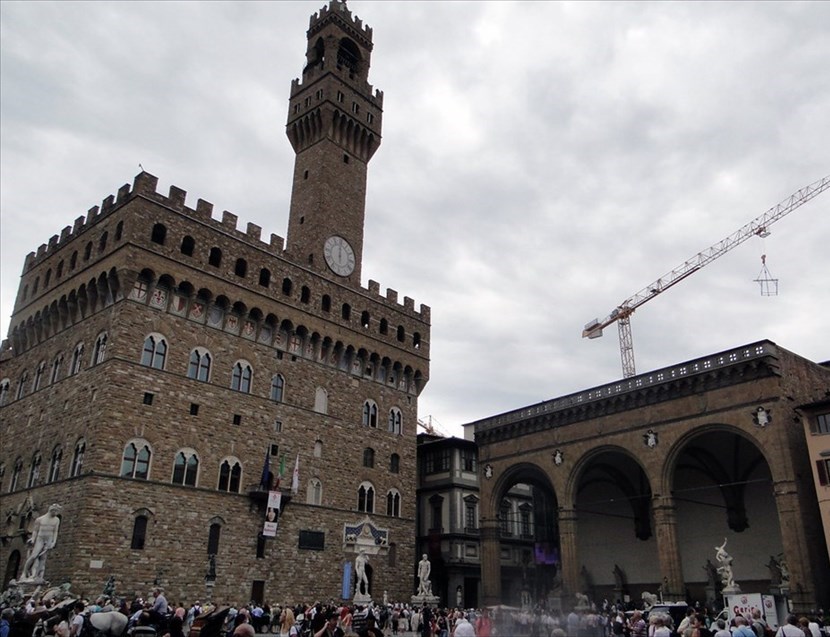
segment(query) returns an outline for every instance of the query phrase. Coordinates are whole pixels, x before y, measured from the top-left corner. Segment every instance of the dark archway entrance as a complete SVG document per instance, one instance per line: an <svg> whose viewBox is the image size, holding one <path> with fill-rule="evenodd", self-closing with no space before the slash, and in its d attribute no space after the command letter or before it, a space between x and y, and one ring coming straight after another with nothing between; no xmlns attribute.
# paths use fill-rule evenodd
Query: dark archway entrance
<svg viewBox="0 0 830 637"><path fill-rule="evenodd" d="M501 572L502 603L513 606L531 606L558 607L561 594L561 555L557 514L558 503L550 481L540 469L532 465L520 465L510 472L501 486L497 510Z"/></svg>

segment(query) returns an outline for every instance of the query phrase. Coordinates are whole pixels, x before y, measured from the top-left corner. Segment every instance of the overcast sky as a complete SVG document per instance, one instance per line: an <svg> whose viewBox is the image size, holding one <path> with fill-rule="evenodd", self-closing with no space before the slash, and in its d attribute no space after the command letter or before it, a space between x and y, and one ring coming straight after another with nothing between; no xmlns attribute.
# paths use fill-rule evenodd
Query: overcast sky
<svg viewBox="0 0 830 637"><path fill-rule="evenodd" d="M348 7L375 30L370 82L384 93L383 143L369 167L363 276L432 307L431 379L420 399L419 412L456 436L466 422L619 379L622 375L616 325L595 341L580 338L584 323L607 315L616 305L696 253L724 238L798 189L830 173L830 2L634 3L369 2L352 0ZM324 1L280 2L0 2L0 228L2 268L0 331L6 335L25 255L133 178L141 165L159 178L162 193L172 184L187 190L189 206L201 198L263 228L263 236L286 234L294 154L284 133L290 84L303 70L308 20ZM766 338L815 361L830 359L830 193L825 193L775 224L768 239L753 238L643 307L631 318L638 373ZM780 287L778 297L760 296L761 253Z"/></svg>

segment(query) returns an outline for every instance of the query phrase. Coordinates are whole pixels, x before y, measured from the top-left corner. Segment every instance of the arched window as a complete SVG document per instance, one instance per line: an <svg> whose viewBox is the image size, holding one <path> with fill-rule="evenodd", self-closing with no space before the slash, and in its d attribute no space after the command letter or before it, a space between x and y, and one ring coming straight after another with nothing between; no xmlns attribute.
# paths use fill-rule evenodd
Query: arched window
<svg viewBox="0 0 830 637"><path fill-rule="evenodd" d="M313 457L317 458L321 458L322 456L323 445L322 441L318 439L315 442L313 450Z"/></svg>
<svg viewBox="0 0 830 637"><path fill-rule="evenodd" d="M368 513L374 513L374 497L375 491L371 483L365 482L360 485L358 492L358 511Z"/></svg>
<svg viewBox="0 0 830 637"><path fill-rule="evenodd" d="M198 458L195 452L191 450L182 450L176 454L174 465L172 483L187 486L196 486L199 462Z"/></svg>
<svg viewBox="0 0 830 637"><path fill-rule="evenodd" d="M307 504L316 505L322 505L322 483L318 478L314 477L309 482L307 488L307 498L306 500Z"/></svg>
<svg viewBox="0 0 830 637"><path fill-rule="evenodd" d="M385 318L380 320L379 329L379 333L385 336L388 332L388 322Z"/></svg>
<svg viewBox="0 0 830 637"><path fill-rule="evenodd" d="M421 343L421 335L417 332L416 331L413 335L413 347L416 349L420 349Z"/></svg>
<svg viewBox="0 0 830 637"><path fill-rule="evenodd" d="M348 303L344 303L342 306L341 311L341 316L343 320L350 320L351 307Z"/></svg>
<svg viewBox="0 0 830 637"><path fill-rule="evenodd" d="M10 379L7 378L0 381L0 406L6 405L8 401L10 390L10 386L11 384Z"/></svg>
<svg viewBox="0 0 830 637"><path fill-rule="evenodd" d="M72 271L76 268L77 264L78 251L74 251L70 258L70 271Z"/></svg>
<svg viewBox="0 0 830 637"><path fill-rule="evenodd" d="M390 464L389 469L391 473L399 473L400 469L400 457L397 453L393 453L390 457Z"/></svg>
<svg viewBox="0 0 830 637"><path fill-rule="evenodd" d="M124 222L120 220L116 227L115 237L115 241L120 241L123 235Z"/></svg>
<svg viewBox="0 0 830 637"><path fill-rule="evenodd" d="M104 361L108 338L106 333L102 333L97 337L94 348L92 360L92 365L94 366Z"/></svg>
<svg viewBox="0 0 830 637"><path fill-rule="evenodd" d="M220 267L222 257L222 253L221 249L217 247L213 247L210 251L208 264L215 267Z"/></svg>
<svg viewBox="0 0 830 637"><path fill-rule="evenodd" d="M16 491L19 481L20 476L22 472L23 465L23 461L21 457L18 457L15 462L9 487L9 493Z"/></svg>
<svg viewBox="0 0 830 637"><path fill-rule="evenodd" d="M163 223L157 223L152 227L151 240L153 242L162 245L165 243L167 230Z"/></svg>
<svg viewBox="0 0 830 637"><path fill-rule="evenodd" d="M59 353L53 361L51 369L50 378L50 384L53 384L59 380L60 376L60 369L63 363L63 355Z"/></svg>
<svg viewBox="0 0 830 637"><path fill-rule="evenodd" d="M188 236L183 237L180 249L181 253L187 256L192 256L195 248L195 242L194 237Z"/></svg>
<svg viewBox="0 0 830 637"><path fill-rule="evenodd" d="M23 398L26 394L26 388L29 383L29 373L24 371L21 375L19 382L17 391L16 395L16 399L19 400Z"/></svg>
<svg viewBox="0 0 830 637"><path fill-rule="evenodd" d="M247 272L247 264L246 260L242 258L238 258L236 261L234 271L237 276L241 277L245 277Z"/></svg>
<svg viewBox="0 0 830 637"><path fill-rule="evenodd" d="M131 543L131 549L136 550L143 550L145 546L148 517L145 515L139 515L135 517Z"/></svg>
<svg viewBox="0 0 830 637"><path fill-rule="evenodd" d="M399 342L404 342L405 340L405 332L403 326L398 326L397 330L397 334L396 337Z"/></svg>
<svg viewBox="0 0 830 637"><path fill-rule="evenodd" d="M220 466L220 471L218 489L220 491L235 493L239 492L242 471L240 462L234 458L229 458L224 460Z"/></svg>
<svg viewBox="0 0 830 637"><path fill-rule="evenodd" d="M38 365L36 369L35 376L33 383L33 391L37 391L40 389L43 377L45 372L46 366L45 361L41 361Z"/></svg>
<svg viewBox="0 0 830 637"><path fill-rule="evenodd" d="M231 388L232 390L250 394L252 378L252 369L250 365L243 361L237 361L234 366L232 373Z"/></svg>
<svg viewBox="0 0 830 637"><path fill-rule="evenodd" d="M85 448L85 441L82 437L76 443L74 451L72 464L70 470L70 477L75 477L81 475L84 460Z"/></svg>
<svg viewBox="0 0 830 637"><path fill-rule="evenodd" d="M398 435L401 435L402 431L402 415L401 410L395 407L390 410L388 420L388 432Z"/></svg>
<svg viewBox="0 0 830 637"><path fill-rule="evenodd" d="M157 369L164 369L166 359L167 349L166 339L159 334L152 334L147 336L144 342L142 353L141 364L150 367Z"/></svg>
<svg viewBox="0 0 830 637"><path fill-rule="evenodd" d="M283 279L282 288L282 293L287 296L291 296L293 285L291 279L287 277Z"/></svg>
<svg viewBox="0 0 830 637"><path fill-rule="evenodd" d="M60 465L62 458L62 449L60 445L56 445L53 450L51 456L49 470L47 478L47 482L50 483L57 481L59 479L60 471Z"/></svg>
<svg viewBox="0 0 830 637"><path fill-rule="evenodd" d="M207 551L208 555L214 555L218 554L221 531L221 524L215 522L210 525L207 546Z"/></svg>
<svg viewBox="0 0 830 637"><path fill-rule="evenodd" d="M138 479L148 479L150 466L151 454L149 445L140 440L135 442L130 442L125 449L122 460L120 476Z"/></svg>
<svg viewBox="0 0 830 637"><path fill-rule="evenodd" d="M105 231L100 237L99 242L99 253L101 253L105 251L108 239L108 232Z"/></svg>
<svg viewBox="0 0 830 637"><path fill-rule="evenodd" d="M191 352L189 361L187 377L204 382L208 382L210 376L211 366L211 355L205 348L196 348Z"/></svg>
<svg viewBox="0 0 830 637"><path fill-rule="evenodd" d="M39 479L40 469L42 458L40 452L35 452L32 458L29 477L27 485L27 489L36 486Z"/></svg>
<svg viewBox="0 0 830 637"><path fill-rule="evenodd" d="M279 402L283 402L283 398L285 382L284 378L281 374L276 374L271 378L270 397L272 401Z"/></svg>
<svg viewBox="0 0 830 637"><path fill-rule="evenodd" d="M85 262L89 260L91 256L92 252L93 245L91 241L85 245L84 254L84 260Z"/></svg>
<svg viewBox="0 0 830 637"><path fill-rule="evenodd" d="M331 308L331 297L328 295L323 295L321 301L321 307L322 311L326 312L330 312Z"/></svg>
<svg viewBox="0 0 830 637"><path fill-rule="evenodd" d="M75 348L73 353L72 362L70 370L70 375L74 375L78 373L81 369L83 353L84 353L84 343L78 343Z"/></svg>
<svg viewBox="0 0 830 637"><path fill-rule="evenodd" d="M315 391L315 395L314 410L316 413L327 414L328 399L328 395L325 389L321 387L317 387Z"/></svg>
<svg viewBox="0 0 830 637"><path fill-rule="evenodd" d="M371 400L366 400L363 405L362 420L362 425L377 428L377 422L378 408L376 403Z"/></svg>
<svg viewBox="0 0 830 637"><path fill-rule="evenodd" d="M52 272L51 268L49 269L48 269L44 278L44 289L46 289L49 285L51 280Z"/></svg>
<svg viewBox="0 0 830 637"><path fill-rule="evenodd" d="M271 272L266 268L261 268L259 276L259 285L267 288L270 284Z"/></svg>
<svg viewBox="0 0 830 637"><path fill-rule="evenodd" d="M387 516L400 517L400 505L401 497L399 492L392 488L387 494L387 510L386 512Z"/></svg>
<svg viewBox="0 0 830 637"><path fill-rule="evenodd" d="M56 269L56 279L60 279L62 277L64 269L64 262L62 259L58 264L57 268Z"/></svg>
<svg viewBox="0 0 830 637"><path fill-rule="evenodd" d="M306 286L302 286L301 291L301 297L300 299L302 303L308 304L310 301L310 288Z"/></svg>
<svg viewBox="0 0 830 637"><path fill-rule="evenodd" d="M373 448L368 447L363 450L363 466L367 468L374 468L375 456L375 452Z"/></svg>
<svg viewBox="0 0 830 637"><path fill-rule="evenodd" d="M361 325L364 329L368 329L370 324L370 315L368 311L363 311L361 314Z"/></svg>

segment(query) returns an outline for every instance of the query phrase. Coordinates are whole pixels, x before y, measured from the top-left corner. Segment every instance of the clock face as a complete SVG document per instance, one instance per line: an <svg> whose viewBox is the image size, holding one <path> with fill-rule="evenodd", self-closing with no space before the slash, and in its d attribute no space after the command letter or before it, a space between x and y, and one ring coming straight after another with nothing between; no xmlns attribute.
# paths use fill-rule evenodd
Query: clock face
<svg viewBox="0 0 830 637"><path fill-rule="evenodd" d="M331 270L336 274L342 276L347 276L353 272L356 263L354 251L350 245L344 238L335 235L330 237L325 241L324 248L324 254L326 262Z"/></svg>

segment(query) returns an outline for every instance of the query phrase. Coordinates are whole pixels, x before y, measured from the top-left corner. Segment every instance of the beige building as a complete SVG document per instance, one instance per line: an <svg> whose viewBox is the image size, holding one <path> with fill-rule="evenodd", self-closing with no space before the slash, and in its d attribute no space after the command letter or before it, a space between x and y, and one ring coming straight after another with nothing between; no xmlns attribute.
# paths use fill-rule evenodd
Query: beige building
<svg viewBox="0 0 830 637"><path fill-rule="evenodd" d="M296 155L287 242L250 223L242 227L230 211L215 215L211 203L191 200L176 186L166 194L156 192L157 179L144 171L26 257L0 370L0 564L4 582L20 575L32 521L53 503L63 504L60 536L47 561L45 577L55 583L71 581L75 592L94 595L113 574L119 594L145 593L154 582L164 586L171 601L190 601L207 596L226 602L338 599L351 594L354 558L362 547L368 554L372 597L409 598L414 554L417 400L429 377L430 308L371 281L361 286L367 164L381 141L382 97L368 82L373 33L338 0L333 0L310 18L306 67L291 85L287 133ZM276 537L264 536L268 488L283 492ZM295 466L299 468L296 493L291 485ZM215 574L205 585L212 554ZM280 465L286 466L280 486L275 485Z"/></svg>
<svg viewBox="0 0 830 637"><path fill-rule="evenodd" d="M803 424L809 456L813 466L813 477L819 505L823 530L824 540L828 554L830 554L830 400L824 400L815 403L803 406L801 410L803 416L801 420Z"/></svg>

